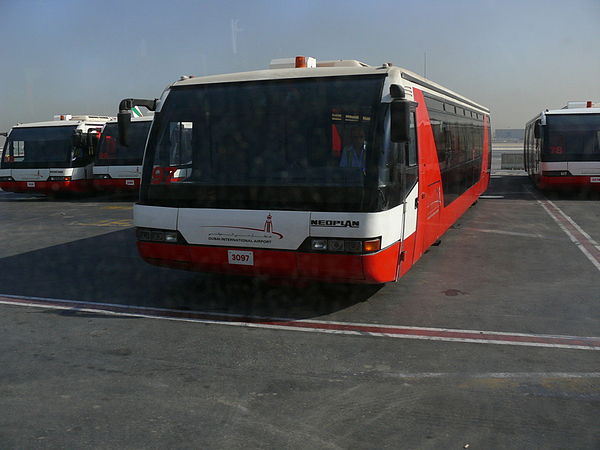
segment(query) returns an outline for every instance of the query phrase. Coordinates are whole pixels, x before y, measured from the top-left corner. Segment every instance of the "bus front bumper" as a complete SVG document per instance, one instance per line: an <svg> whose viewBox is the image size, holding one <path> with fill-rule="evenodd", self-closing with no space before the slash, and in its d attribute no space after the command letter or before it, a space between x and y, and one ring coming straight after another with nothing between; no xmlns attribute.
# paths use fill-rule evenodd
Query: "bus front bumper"
<svg viewBox="0 0 600 450"><path fill-rule="evenodd" d="M0 188L5 191L19 193L43 193L47 194L71 192L76 193L81 193L88 192L90 188L89 180L85 179L80 180L60 181L6 181L0 182Z"/></svg>
<svg viewBox="0 0 600 450"><path fill-rule="evenodd" d="M538 184L541 189L561 189L594 190L600 191L600 175L591 176L588 175L584 176L540 176L539 179Z"/></svg>
<svg viewBox="0 0 600 450"><path fill-rule="evenodd" d="M201 272L283 278L323 280L321 281L374 284L395 281L397 274L399 243L394 244L376 253L361 255L309 253L305 252L255 249L242 249L223 247L185 245L138 241L137 244L139 253L146 262L154 265ZM229 250L236 251L253 252L253 265L233 264L229 262Z"/></svg>

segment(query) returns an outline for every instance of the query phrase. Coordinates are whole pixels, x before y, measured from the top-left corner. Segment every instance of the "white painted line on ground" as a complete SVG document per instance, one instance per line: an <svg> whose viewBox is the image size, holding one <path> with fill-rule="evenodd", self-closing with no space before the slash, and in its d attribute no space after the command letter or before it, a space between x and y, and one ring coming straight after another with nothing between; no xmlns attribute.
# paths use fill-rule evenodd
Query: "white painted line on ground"
<svg viewBox="0 0 600 450"><path fill-rule="evenodd" d="M575 229L581 233L596 249L600 250L600 245L584 230L569 216L561 209L551 201L547 200L549 204L553 206L563 217L575 227Z"/></svg>
<svg viewBox="0 0 600 450"><path fill-rule="evenodd" d="M578 225L555 204L538 193L529 188L528 189L529 192L548 214L558 225L561 229L594 266L600 271L600 246Z"/></svg>
<svg viewBox="0 0 600 450"><path fill-rule="evenodd" d="M410 379L444 378L477 379L533 379L537 380L542 379L546 380L555 379L587 379L600 378L600 372L506 372L472 373L450 372L416 372L414 373L390 373L389 376Z"/></svg>
<svg viewBox="0 0 600 450"><path fill-rule="evenodd" d="M478 198L485 199L503 199L504 197L504 195L482 195Z"/></svg>
<svg viewBox="0 0 600 450"><path fill-rule="evenodd" d="M197 311L174 310L161 308L120 305L112 303L101 303L9 295L0 295L0 304L101 314L222 325L279 330L298 331L345 335L381 337L468 343L510 345L581 350L600 350L600 337L590 337L470 330L405 326L313 320L303 320L248 316Z"/></svg>
<svg viewBox="0 0 600 450"><path fill-rule="evenodd" d="M468 227L460 227L461 230L475 231L479 232L488 233L508 235L514 236L525 237L530 237L546 239L554 239L552 238L546 237L540 234L536 233L525 233L508 231L500 230L488 229L484 229ZM565 240L565 238L561 238L561 240Z"/></svg>

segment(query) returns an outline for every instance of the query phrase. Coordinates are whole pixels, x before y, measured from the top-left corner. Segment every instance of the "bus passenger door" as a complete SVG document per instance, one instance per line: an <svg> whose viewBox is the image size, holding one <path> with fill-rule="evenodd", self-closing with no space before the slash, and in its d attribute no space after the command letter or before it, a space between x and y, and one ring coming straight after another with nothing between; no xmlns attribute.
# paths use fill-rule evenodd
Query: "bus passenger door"
<svg viewBox="0 0 600 450"><path fill-rule="evenodd" d="M413 263L419 259L428 247L438 239L440 232L440 218L443 200L440 166L432 129L432 124L422 96L417 109L417 130L418 144L419 192L417 200L418 205L417 218L417 226Z"/></svg>
<svg viewBox="0 0 600 450"><path fill-rule="evenodd" d="M402 242L398 272L399 277L405 274L412 265L417 233L418 195L419 197L419 170L418 161L416 123L414 110L412 110L410 116L410 137L409 142L403 145L404 149L402 157L402 194L404 198L403 213L402 236Z"/></svg>

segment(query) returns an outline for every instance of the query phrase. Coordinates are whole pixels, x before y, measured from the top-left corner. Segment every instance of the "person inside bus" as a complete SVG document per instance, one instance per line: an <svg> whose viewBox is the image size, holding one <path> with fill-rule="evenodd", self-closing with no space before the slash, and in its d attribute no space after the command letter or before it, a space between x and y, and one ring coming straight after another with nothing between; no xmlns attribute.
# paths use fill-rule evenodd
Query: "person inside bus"
<svg viewBox="0 0 600 450"><path fill-rule="evenodd" d="M342 167L351 167L360 168L364 171L366 167L366 149L365 134L363 128L358 125L353 125L350 130L350 144L345 146L342 151L339 166Z"/></svg>

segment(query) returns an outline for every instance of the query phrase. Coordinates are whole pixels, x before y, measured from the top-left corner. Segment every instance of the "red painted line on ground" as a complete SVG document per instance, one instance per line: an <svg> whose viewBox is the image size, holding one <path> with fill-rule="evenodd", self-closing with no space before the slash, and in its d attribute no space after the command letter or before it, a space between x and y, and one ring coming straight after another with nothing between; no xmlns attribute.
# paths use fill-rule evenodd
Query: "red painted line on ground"
<svg viewBox="0 0 600 450"><path fill-rule="evenodd" d="M582 233L580 228L578 228L571 222L563 211L551 201L547 201L546 204L550 207L556 212L558 221L567 229L574 235L581 244L593 257L600 264L600 250L594 246L595 242L590 239L588 234L588 237Z"/></svg>
<svg viewBox="0 0 600 450"><path fill-rule="evenodd" d="M160 308L77 301L6 295L0 295L0 303L19 306L50 308L74 311L91 312L153 318L190 321L264 328L358 335L393 337L476 343L517 345L592 350L600 350L600 337L561 336L469 330L463 330L372 324L343 323L314 320L303 320L257 317L218 313L176 310Z"/></svg>
<svg viewBox="0 0 600 450"><path fill-rule="evenodd" d="M591 338L564 336L551 336L531 335L511 334L476 331L462 331L431 329L416 329L411 327L407 327L376 325L371 326L352 324L334 324L322 322L291 321L293 322L261 322L263 323L290 327L309 328L319 328L331 330L356 331L366 333L390 334L460 339L465 339L485 341L499 341L510 342L551 344L560 345L567 345L590 346L600 348L600 338Z"/></svg>

